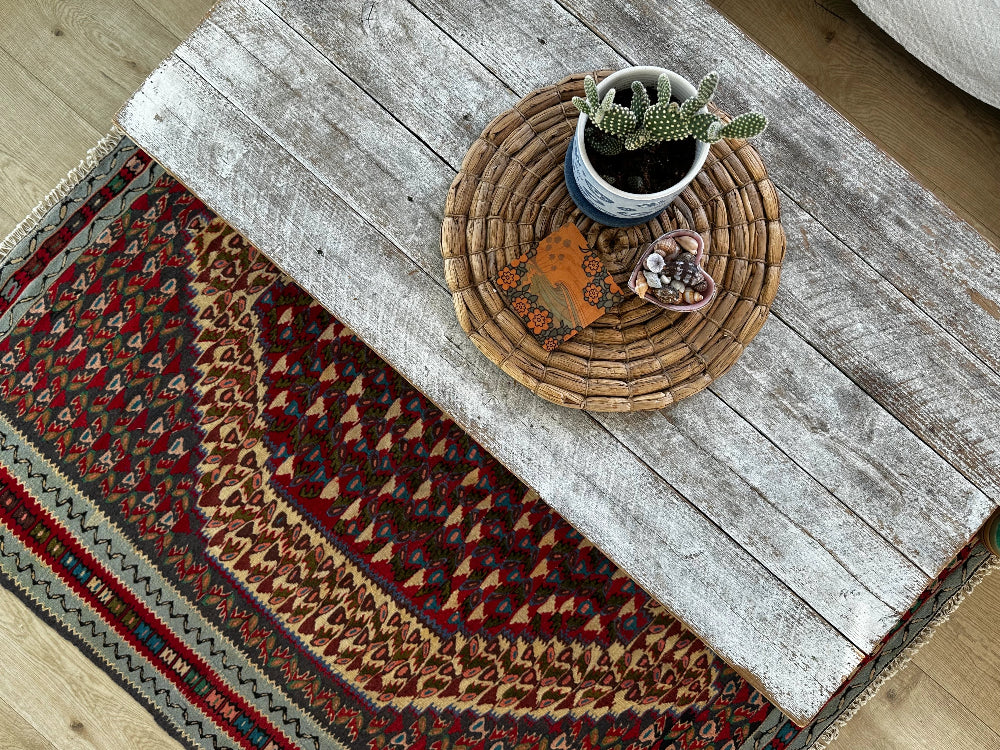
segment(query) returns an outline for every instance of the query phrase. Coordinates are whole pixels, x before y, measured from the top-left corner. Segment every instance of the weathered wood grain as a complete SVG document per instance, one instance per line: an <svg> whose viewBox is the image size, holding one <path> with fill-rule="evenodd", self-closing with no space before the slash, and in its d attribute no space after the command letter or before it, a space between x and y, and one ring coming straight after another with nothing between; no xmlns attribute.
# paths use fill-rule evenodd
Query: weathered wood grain
<svg viewBox="0 0 1000 750"><path fill-rule="evenodd" d="M463 334L452 312L450 299L436 279L416 265L259 128L175 58L158 69L119 115L123 125L237 228L247 231L260 248L330 307L353 329L520 477L530 476L548 502L654 595L713 644L716 650L798 717L809 717L857 664L862 654L638 459L585 414L555 407L531 395L486 361ZM407 295L373 295L372 289L387 288L405 278ZM280 192L288 199L280 204L259 201L259 195ZM579 456L599 456L603 461L578 461Z"/></svg>
<svg viewBox="0 0 1000 750"><path fill-rule="evenodd" d="M953 401L966 404L977 402L981 387L994 389L1000 380L942 333L932 334L937 325L892 287L872 280L870 266L844 248L831 233L810 231L819 258L829 243L842 262L822 268L825 273L784 278L783 288L799 283L799 299L825 299L842 289L855 302L864 291L864 281L877 287L903 316L890 338L880 330L880 320L872 318L841 332L822 307L804 305L806 314L791 321L796 329L807 334L837 334L823 352L856 381L882 384L873 394L891 413L979 484L992 490L997 463L988 459L995 438L990 414L959 409ZM366 39L365 24L382 29L415 29L427 24L424 16L403 0L379 3L365 18L340 10L327 20L330 9L313 3L287 3L282 0L266 0L267 4L279 9L287 21L393 113L410 109L410 89L381 90L381 71L404 64L399 47L381 45L377 36ZM487 12L491 39L475 41L464 29L459 3L442 0L424 9L437 26L429 27L435 42L409 50L406 63L439 78L467 81L467 87L482 86L477 61L448 37L441 38L438 26L454 37L466 33L475 55L500 77L516 80L524 69L537 70L552 58L507 53L526 33L543 34L558 13L552 4L518 2ZM920 546L922 553L912 558L935 575L988 515L990 503L967 482L958 482L957 491L926 492L917 484L914 493L927 501L909 511L917 518L935 518L910 534L905 529L890 536L902 538L908 555ZM611 50L582 25L566 14L559 26L562 35L545 47L583 62L588 54L607 60L600 47ZM871 489L859 497L839 496L869 522L880 523L885 517L883 491ZM855 420L835 402L827 402L828 422L842 425L850 447L859 431L874 418ZM890 488L890 497L900 496L899 506L915 483L904 480L910 470L888 466L889 482L904 476L902 483ZM424 142L444 139L442 122L410 124ZM832 478L839 473L836 462L815 467L803 463L806 469ZM933 380L926 389L920 386L928 358L933 358ZM565 71L557 65L536 75L551 80ZM958 498L954 507L937 508L939 495ZM885 375L887 360L885 346L898 370ZM745 406L736 409L755 424L754 414ZM785 214L796 211L795 200L785 200ZM883 438L894 445L900 431L893 430ZM931 452L921 449L916 463L925 463ZM782 318L784 291L774 311ZM799 84L799 98L814 97ZM787 157L773 156L779 168ZM462 140L463 132L453 132L452 139ZM794 248L785 263L795 262ZM499 97L502 85L494 82ZM799 344L804 353L810 346Z"/></svg>
<svg viewBox="0 0 1000 750"><path fill-rule="evenodd" d="M48 742L40 747L72 748L79 750L120 750L124 748L179 750L180 745L155 723L149 713L97 666L78 650L64 647L64 641L54 630L40 620L10 592L0 589L0 650L3 654L3 665L0 669L0 691L5 701ZM45 702L36 701L36 690L44 691L48 698Z"/></svg>
<svg viewBox="0 0 1000 750"><path fill-rule="evenodd" d="M740 111L755 107L767 112L773 123L759 144L776 183L794 200L845 243L857 256L996 372L1000 370L1000 316L995 312L1000 293L996 250L891 159L780 64L702 0L678 0L672 13L663 13L658 4L599 0L567 0L564 4L630 61L662 56L663 39L670 38L670 59L684 62L676 67L695 76L701 74L697 61L706 60L719 70L724 83L717 98L725 110ZM878 366L872 351L862 362L851 361L841 342L831 342L830 356L858 380L869 374L856 368ZM822 341L822 330L812 328L799 330L810 340ZM993 467L977 467L995 482L996 456L992 453ZM931 423L915 429L944 432L944 425ZM967 408L964 417L973 423L980 415ZM928 388L920 396L931 401L936 393ZM828 264L831 275L841 271L835 263ZM975 455L976 444L962 444ZM872 289L873 295L882 292L882 283ZM994 434L987 423L978 428Z"/></svg>
<svg viewBox="0 0 1000 750"><path fill-rule="evenodd" d="M759 103L744 100L766 90L772 124L763 140L769 168L782 189L785 222L798 220L799 227L785 229L791 245L785 261L781 291L772 310L994 500L1000 499L1000 432L995 427L996 415L981 403L1000 403L996 371L976 361L981 348L974 334L960 338L961 345L939 329L939 310L932 310L933 320L914 303L911 291L894 289L873 269L869 259L850 250L854 229L845 234L824 221L805 222L802 213L812 216L817 186L788 180L786 175L820 171L809 165L827 163L823 154L880 153L776 62L747 41L718 14L693 0L673 14L643 6L608 7L594 0L578 15L608 23L594 26L602 39L580 23L572 34L572 22L564 17L561 36L547 47L551 53L563 39L571 56L582 46L600 53L604 39L625 56L618 64L662 58L662 38L670 37L672 54L683 65L695 65L712 46L701 29L701 49L690 42L691 16L726 31L720 42L730 53L719 98L743 96L735 112ZM551 57L504 54L505 46L553 25L552 4L515 1L489 10L490 40L469 33L459 0L412 0L444 29L468 44L472 54L507 82L523 78L522 68L541 69L538 78L561 75L559 65L546 68ZM871 163L890 183L884 187L839 179L836 191L825 181L824 199L840 205L859 202L859 195L876 191L886 217L909 217L911 193L943 215L949 211L917 185L896 165L882 155ZM930 278L921 262L933 266L933 243L923 230L910 237L884 235L885 251L916 268L924 285L938 286L945 295L968 297L960 288L948 288L963 272L957 267L949 280L939 270ZM936 555L917 560L936 574L949 560L956 544L964 543L985 519L986 506L980 494L978 503L957 505L934 514L937 518L962 519L950 540ZM995 254L968 226L951 218L953 229L979 250ZM775 75L788 96L779 106L760 81L769 81ZM881 499L857 509L868 521L884 517ZM753 85L739 63L745 58L758 75ZM770 138L794 144L794 149L768 148ZM853 224L853 212L838 216L840 230ZM830 118L832 132L828 135L819 124ZM681 24L664 35L657 26ZM799 108L811 113L812 120L804 123ZM702 71L691 69L687 75L697 79ZM448 56L448 64L455 68L455 55ZM966 487L964 497L978 496ZM673 48L684 42L684 54Z"/></svg>
<svg viewBox="0 0 1000 750"><path fill-rule="evenodd" d="M480 133L484 124L520 98L483 66L436 66L430 71L425 66L425 56L429 54L445 60L447 51L457 48L454 42L428 19L416 11L407 15L404 24L397 14L385 12L380 3L365 3L359 6L332 6L324 0L279 1L266 4L285 19L313 19L313 23L303 22L294 26L310 43L328 51L329 62L353 80L377 80L387 108L408 129L421 134L425 144L453 164L459 164L468 146ZM388 54L394 60L395 68L378 68ZM406 97L418 93L419 105ZM408 106L400 107L394 104L407 98Z"/></svg>
<svg viewBox="0 0 1000 750"><path fill-rule="evenodd" d="M713 5L779 60L905 168L995 245L1000 245L1000 169L1000 110L961 90L919 62L848 0L754 0L712 0Z"/></svg>
<svg viewBox="0 0 1000 750"><path fill-rule="evenodd" d="M5 117L0 120L0 208L13 217L23 217L73 168L102 135L81 118L62 107L52 107L52 94L27 71L6 53L0 50L0 112L14 111L18 108L27 108L36 113L45 113L44 117L10 119ZM35 143L46 143L48 158L43 162L27 160L23 157Z"/></svg>
<svg viewBox="0 0 1000 750"><path fill-rule="evenodd" d="M22 66L46 56L53 61L80 61L84 65L68 75L66 65L53 64L34 66L30 74L101 134L107 132L112 117L122 101L137 88L148 73L177 44L177 38L144 12L124 12L117 0L47 0L47 1L5 3L3 23L0 27L0 47Z"/></svg>
<svg viewBox="0 0 1000 750"><path fill-rule="evenodd" d="M427 209L452 179L453 173L352 83L324 65L319 54L259 4L225 1L176 53L338 194L439 280L440 257L437 248L439 213ZM861 521L814 482L794 480L804 473L745 423L725 453L753 456L763 472L792 476L776 488L745 482L675 429L656 420L601 420L625 445L641 444L644 461L656 456L654 467L702 511L860 647L870 650L923 588L928 580ZM683 424L687 414L699 421L706 407L719 415L720 423L744 421L712 397L706 403L678 405L677 419ZM371 190L372 174L382 175L384 191ZM339 110L335 129L328 113ZM827 521L809 525L804 518ZM328 145L318 151L317 141Z"/></svg>
<svg viewBox="0 0 1000 750"><path fill-rule="evenodd" d="M1000 381L994 372L974 357L954 338L942 332L941 327L908 299L883 283L874 269L864 263L841 242L834 242L823 228L818 232L801 231L801 245L790 255L783 268L783 285L774 306L775 312L865 390L993 499L1000 498ZM985 514L968 517L970 535L990 516L988 507L979 507ZM962 513L967 510L961 506L950 509Z"/></svg>
<svg viewBox="0 0 1000 750"><path fill-rule="evenodd" d="M929 572L936 574L975 531L975 519L987 515L993 503L932 451L913 437L896 419L840 372L830 373L830 363L816 351L798 351L800 339L788 326L768 324L728 375L714 383L712 391L771 439L777 447L869 522L875 529Z"/></svg>

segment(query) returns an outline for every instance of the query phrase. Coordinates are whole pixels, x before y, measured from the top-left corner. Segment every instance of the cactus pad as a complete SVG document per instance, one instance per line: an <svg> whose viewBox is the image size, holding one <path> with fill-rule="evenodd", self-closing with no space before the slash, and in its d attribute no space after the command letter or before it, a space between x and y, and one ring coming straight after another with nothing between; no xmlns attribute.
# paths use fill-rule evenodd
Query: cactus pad
<svg viewBox="0 0 1000 750"><path fill-rule="evenodd" d="M610 89L601 101L593 76L587 76L584 81L585 97L573 97L573 103L581 113L588 115L594 126L609 137L600 139L588 134L585 140L587 146L606 155L617 155L622 149L634 151L662 141L683 140L689 136L706 143L713 143L722 138L751 138L763 131L767 124L766 116L755 112L746 113L724 125L716 115L698 111L705 108L714 95L719 81L718 72L710 71L699 83L697 93L681 104L670 101L672 89L669 77L666 73L660 75L657 81L657 102L652 105L645 87L639 80L631 83L632 99L630 108L614 103L615 89Z"/></svg>
<svg viewBox="0 0 1000 750"><path fill-rule="evenodd" d="M612 103L608 109L604 112L603 116L599 122L595 120L595 125L605 132L620 137L624 137L636 130L636 116L631 110L621 105Z"/></svg>
<svg viewBox="0 0 1000 750"><path fill-rule="evenodd" d="M733 138L746 139L754 137L760 134L767 127L767 118L762 114L755 112L748 112L737 117L720 129L719 136L726 138Z"/></svg>
<svg viewBox="0 0 1000 750"><path fill-rule="evenodd" d="M584 133L586 149L609 156L614 156L620 153L623 149L622 141L616 136L610 133L603 132L595 127L587 127Z"/></svg>

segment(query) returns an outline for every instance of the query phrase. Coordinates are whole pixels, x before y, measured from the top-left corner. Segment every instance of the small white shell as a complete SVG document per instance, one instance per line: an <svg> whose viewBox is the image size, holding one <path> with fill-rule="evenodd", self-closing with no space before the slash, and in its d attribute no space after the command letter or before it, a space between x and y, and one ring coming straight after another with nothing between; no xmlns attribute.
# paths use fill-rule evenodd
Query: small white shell
<svg viewBox="0 0 1000 750"><path fill-rule="evenodd" d="M657 274L661 272L665 265L665 261L663 257L655 253L650 253L647 257L645 263L645 267L650 271Z"/></svg>
<svg viewBox="0 0 1000 750"><path fill-rule="evenodd" d="M671 279L667 281L673 288L679 292L685 292L686 287L682 281L675 279Z"/></svg>
<svg viewBox="0 0 1000 750"><path fill-rule="evenodd" d="M686 251L692 254L696 254L698 249L698 243L696 239L689 235L679 235L674 238L677 244Z"/></svg>
<svg viewBox="0 0 1000 750"><path fill-rule="evenodd" d="M647 270L643 270L643 274L650 288L658 289L662 287L662 284L660 278L657 274Z"/></svg>

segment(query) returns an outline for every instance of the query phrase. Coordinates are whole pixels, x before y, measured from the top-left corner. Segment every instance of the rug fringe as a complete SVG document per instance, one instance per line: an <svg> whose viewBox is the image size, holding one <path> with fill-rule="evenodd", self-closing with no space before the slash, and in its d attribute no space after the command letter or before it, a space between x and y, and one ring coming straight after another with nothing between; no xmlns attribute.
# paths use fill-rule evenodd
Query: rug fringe
<svg viewBox="0 0 1000 750"><path fill-rule="evenodd" d="M37 227L51 208L57 204L64 198L99 164L101 160L114 150L126 134L115 124L111 131L100 140L96 146L89 150L78 166L71 170L63 180L41 200L37 206L26 216L0 244L0 259L4 258L13 248Z"/></svg>
<svg viewBox="0 0 1000 750"><path fill-rule="evenodd" d="M876 695L880 688L901 670L933 636L937 628L948 620L961 603L986 576L1000 567L1000 558L991 555L990 559L982 565L948 602L936 616L921 632L914 641L899 654L865 690L861 692L841 714L836 721L821 734L807 750L826 750L837 738L842 727L867 703Z"/></svg>

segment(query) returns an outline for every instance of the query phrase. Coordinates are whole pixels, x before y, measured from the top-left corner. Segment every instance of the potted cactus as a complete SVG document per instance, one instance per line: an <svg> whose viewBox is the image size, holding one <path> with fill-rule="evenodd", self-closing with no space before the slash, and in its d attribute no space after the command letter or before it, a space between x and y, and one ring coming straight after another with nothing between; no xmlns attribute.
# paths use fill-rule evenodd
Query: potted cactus
<svg viewBox="0 0 1000 750"><path fill-rule="evenodd" d="M598 85L590 75L584 81L586 97L574 97L573 102L580 112L576 132L567 154L565 169L567 184L574 200L585 214L606 225L627 226L642 223L658 215L696 177L707 157L710 144L722 138L751 138L763 131L768 121L761 113L749 112L725 123L706 109L718 85L718 74L713 71L703 78L697 88L681 76L659 67L634 67L614 73Z"/></svg>

